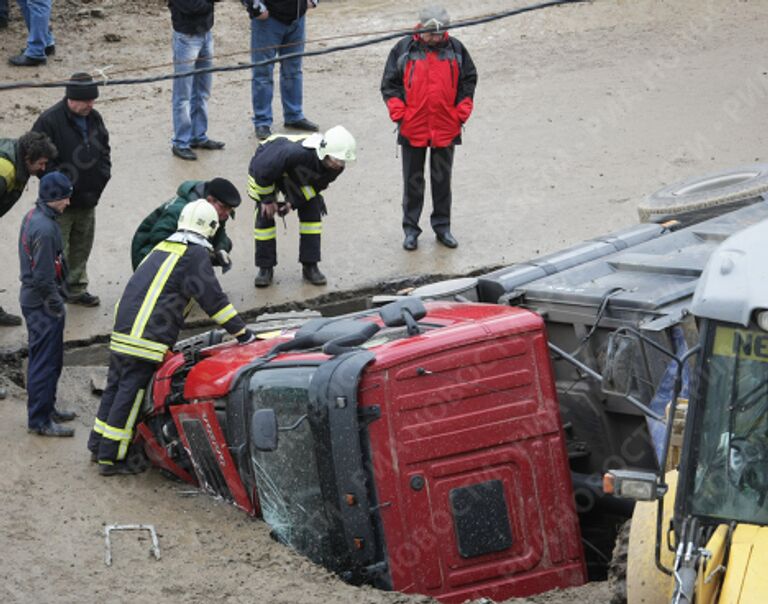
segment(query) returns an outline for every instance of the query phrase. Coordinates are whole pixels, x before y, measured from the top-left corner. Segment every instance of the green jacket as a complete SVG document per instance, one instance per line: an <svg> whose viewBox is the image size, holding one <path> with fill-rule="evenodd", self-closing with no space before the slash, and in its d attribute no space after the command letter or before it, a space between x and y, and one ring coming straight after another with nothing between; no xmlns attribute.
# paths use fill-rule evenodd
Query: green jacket
<svg viewBox="0 0 768 604"><path fill-rule="evenodd" d="M0 139L0 216L5 215L15 204L20 198L29 178L25 163L22 158L18 157L18 142L14 139Z"/></svg>
<svg viewBox="0 0 768 604"><path fill-rule="evenodd" d="M131 249L132 266L134 271L142 261L152 250L157 244L163 241L176 232L179 218L182 210L185 205L191 202L205 197L205 187L206 181L190 180L182 183L177 190L176 197L168 201L156 209L143 220L133 237ZM222 250L228 253L232 250L232 243L226 233L224 223L221 223L211 242L215 251Z"/></svg>

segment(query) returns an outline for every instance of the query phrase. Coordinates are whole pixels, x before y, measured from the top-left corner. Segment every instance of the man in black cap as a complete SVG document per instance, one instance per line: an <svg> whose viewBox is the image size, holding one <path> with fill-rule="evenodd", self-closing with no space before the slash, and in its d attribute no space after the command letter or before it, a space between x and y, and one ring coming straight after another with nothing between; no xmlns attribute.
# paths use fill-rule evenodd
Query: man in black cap
<svg viewBox="0 0 768 604"><path fill-rule="evenodd" d="M179 218L183 208L189 203L204 198L216 209L219 219L219 226L211 241L213 248L212 253L214 266L221 266L226 273L231 267L231 261L229 257L233 244L225 232L225 224L230 216L234 217L234 211L240 204L241 200L239 192L233 183L226 179L218 177L208 181L189 180L182 183L177 190L176 196L157 208L142 221L133 238L131 249L132 264L134 271L157 244L176 232Z"/></svg>
<svg viewBox="0 0 768 604"><path fill-rule="evenodd" d="M74 186L70 205L59 219L64 245L64 252L69 268L67 302L87 306L98 306L100 302L98 297L89 293L86 265L92 248L95 224L95 208L111 176L111 155L108 132L101 116L94 108L95 99L99 96L98 88L88 73L74 73L67 86L65 98L44 112L34 124L33 130L46 133L58 149L59 154L55 161L50 162L49 169L60 171L69 177Z"/></svg>
<svg viewBox="0 0 768 604"><path fill-rule="evenodd" d="M44 436L73 436L75 431L59 424L75 418L75 413L56 409L56 391L63 364L63 335L66 311L64 296L67 269L63 254L61 234L56 219L69 205L72 188L70 180L61 172L51 172L41 179L37 204L25 215L21 225L18 248L21 280L20 302L27 328L29 353L27 382L28 402L28 431Z"/></svg>

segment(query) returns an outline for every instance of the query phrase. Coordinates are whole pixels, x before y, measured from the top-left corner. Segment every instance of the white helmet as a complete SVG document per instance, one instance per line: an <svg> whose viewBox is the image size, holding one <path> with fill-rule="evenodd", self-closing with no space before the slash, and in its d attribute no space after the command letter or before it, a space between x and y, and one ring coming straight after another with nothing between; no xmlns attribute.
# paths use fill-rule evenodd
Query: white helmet
<svg viewBox="0 0 768 604"><path fill-rule="evenodd" d="M327 131L316 148L318 156L321 160L328 156L344 161L354 161L356 158L356 141L350 132L344 127L339 125L332 128Z"/></svg>
<svg viewBox="0 0 768 604"><path fill-rule="evenodd" d="M199 199L185 205L180 215L178 222L177 230L182 231L190 231L201 235L207 239L212 237L216 232L219 226L218 213L211 203L204 199Z"/></svg>

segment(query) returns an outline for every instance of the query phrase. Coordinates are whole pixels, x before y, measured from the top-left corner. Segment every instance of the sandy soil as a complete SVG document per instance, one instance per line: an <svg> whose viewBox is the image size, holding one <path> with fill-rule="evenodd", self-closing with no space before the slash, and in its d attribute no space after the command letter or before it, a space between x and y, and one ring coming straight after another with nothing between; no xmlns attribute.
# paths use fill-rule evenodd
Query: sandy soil
<svg viewBox="0 0 768 604"><path fill-rule="evenodd" d="M360 140L360 160L331 190L322 265L331 282L320 290L301 284L295 264L295 218L279 242L280 264L275 287L254 296L250 212L242 211L232 226L236 267L221 280L239 309L259 308L418 274L462 274L475 269L518 261L636 221L634 205L646 194L678 179L763 159L767 141L764 127L768 74L756 58L766 54L768 4L759 1L701 0L603 0L544 11L457 32L472 52L481 76L474 113L456 162L454 231L462 247L449 252L426 235L417 254L400 250L400 177L394 137L377 89L388 43L305 62L306 113L326 127L343 122ZM210 498L184 496L185 489L152 472L130 480L100 480L84 456L84 440L96 401L84 388L85 374L69 369L62 399L82 410L76 439L54 443L25 434L23 393L15 391L0 406L0 449L6 462L0 479L1 601L93 601L111 596L161 601L376 602L420 601L412 598L349 587L269 539L265 526ZM77 340L108 333L112 308L129 273L128 243L137 222L186 179L223 175L244 186L247 164L256 144L250 122L249 75L244 70L215 76L210 135L228 141L225 152L205 154L197 163L182 163L170 155L170 84L104 88L99 106L112 133L115 173L98 211L95 251L90 264L92 290L105 300L100 310L69 309L67 339ZM79 70L103 69L113 78L163 73L170 60L168 13L162 0L87 2L71 0L54 3L58 54L45 68L21 71L0 63L0 80L52 81ZM327 0L311 17L310 38L408 27L414 19L398 0ZM29 127L39 112L60 98L61 90L0 91L0 136L17 136ZM248 26L238 1L217 4L216 45L220 65L247 60ZM0 305L16 309L16 237L21 216L36 195L34 182L20 204L0 222L0 256L8 261L0 276ZM153 522L161 534L162 561L148 559L148 543L129 534L118 536L113 568L103 566L102 524L120 522ZM525 4L516 0L488 0L478 3L444 0L455 19ZM608 601L605 587L599 585L529 601ZM24 38L15 4L11 27L0 34L0 51L15 55ZM0 331L0 348L19 348L26 336L22 328Z"/></svg>

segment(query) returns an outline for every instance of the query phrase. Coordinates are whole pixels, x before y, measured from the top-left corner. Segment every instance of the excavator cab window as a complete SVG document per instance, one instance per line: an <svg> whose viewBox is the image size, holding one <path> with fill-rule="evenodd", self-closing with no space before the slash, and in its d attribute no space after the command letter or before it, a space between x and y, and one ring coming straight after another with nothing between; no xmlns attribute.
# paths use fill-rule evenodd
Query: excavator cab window
<svg viewBox="0 0 768 604"><path fill-rule="evenodd" d="M695 515L755 524L768 524L768 333L754 325L747 328L732 324L713 322L708 327L702 367L699 408L692 438L693 496L689 498L690 511Z"/></svg>

